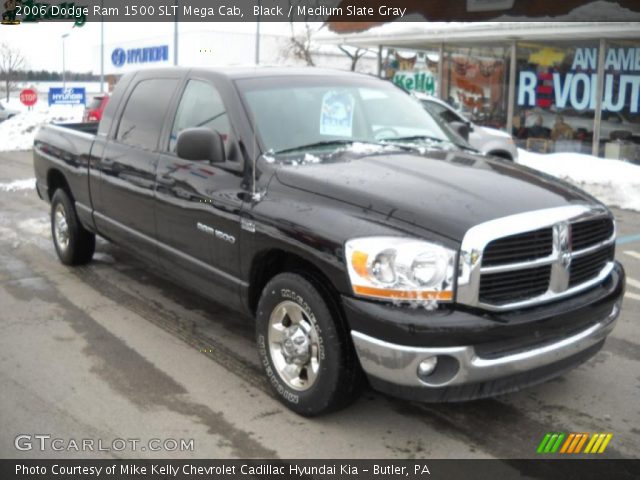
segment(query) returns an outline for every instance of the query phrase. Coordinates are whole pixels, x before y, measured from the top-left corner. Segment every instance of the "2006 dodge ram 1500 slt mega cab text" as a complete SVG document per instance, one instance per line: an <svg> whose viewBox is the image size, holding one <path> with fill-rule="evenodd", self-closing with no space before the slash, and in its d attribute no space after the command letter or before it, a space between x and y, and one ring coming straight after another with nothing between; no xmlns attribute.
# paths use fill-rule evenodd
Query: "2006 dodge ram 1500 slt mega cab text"
<svg viewBox="0 0 640 480"><path fill-rule="evenodd" d="M480 155L446 130L414 99L390 83L369 76L316 69L273 68L224 70L175 68L147 70L122 77L97 128L91 124L51 125L40 128L34 143L34 162L39 196L51 203L52 236L59 259L69 266L91 261L96 234L130 249L162 269L168 277L255 318L257 345L262 366L278 398L301 415L317 415L347 405L367 379L375 389L400 397L425 401L459 401L495 395L541 382L587 360L600 349L618 317L624 286L624 270L614 259L615 229L612 214L592 197L566 183L503 160Z"/></svg>

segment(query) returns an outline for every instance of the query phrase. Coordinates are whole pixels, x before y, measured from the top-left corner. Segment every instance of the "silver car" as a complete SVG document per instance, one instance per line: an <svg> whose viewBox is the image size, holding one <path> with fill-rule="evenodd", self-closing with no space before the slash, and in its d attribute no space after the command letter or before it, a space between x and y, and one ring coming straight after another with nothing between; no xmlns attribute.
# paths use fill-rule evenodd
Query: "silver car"
<svg viewBox="0 0 640 480"><path fill-rule="evenodd" d="M10 118L18 114L19 112L15 110L11 110L6 108L0 102L0 122L1 122Z"/></svg>
<svg viewBox="0 0 640 480"><path fill-rule="evenodd" d="M414 96L421 102L423 106L431 115L439 117L447 123L469 143L473 147L485 154L491 155L515 161L518 156L516 144L512 136L507 133L500 130L482 126L475 124L463 116L449 105L445 102L435 97L414 92Z"/></svg>

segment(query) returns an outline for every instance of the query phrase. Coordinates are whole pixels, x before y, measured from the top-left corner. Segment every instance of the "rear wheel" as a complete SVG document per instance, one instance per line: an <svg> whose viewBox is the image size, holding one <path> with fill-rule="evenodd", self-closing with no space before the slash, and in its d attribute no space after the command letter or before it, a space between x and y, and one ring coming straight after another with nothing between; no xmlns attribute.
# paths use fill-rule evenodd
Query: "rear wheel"
<svg viewBox="0 0 640 480"><path fill-rule="evenodd" d="M256 322L256 335L261 362L271 385L280 400L294 412L307 416L313 416L336 410L345 406L353 400L359 392L361 384L361 372L354 350L343 322L327 295L321 288L300 275L292 273L284 273L276 276L264 288L258 306Z"/></svg>
<svg viewBox="0 0 640 480"><path fill-rule="evenodd" d="M87 230L80 224L74 207L67 193L63 189L59 189L54 192L51 204L51 219L52 237L57 254L62 263L66 265L78 265L87 263L91 260L95 250L95 235Z"/></svg>

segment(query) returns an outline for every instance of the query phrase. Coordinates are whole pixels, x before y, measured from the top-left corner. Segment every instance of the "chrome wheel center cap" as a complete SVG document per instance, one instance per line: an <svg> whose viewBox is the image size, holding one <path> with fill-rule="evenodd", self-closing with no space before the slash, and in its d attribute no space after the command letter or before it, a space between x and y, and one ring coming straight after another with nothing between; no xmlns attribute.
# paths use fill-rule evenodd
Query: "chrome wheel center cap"
<svg viewBox="0 0 640 480"><path fill-rule="evenodd" d="M297 365L305 365L309 360L311 355L310 350L311 344L308 332L305 332L302 326L298 324L285 329L284 334L284 338L282 346L282 353L287 363L293 363Z"/></svg>

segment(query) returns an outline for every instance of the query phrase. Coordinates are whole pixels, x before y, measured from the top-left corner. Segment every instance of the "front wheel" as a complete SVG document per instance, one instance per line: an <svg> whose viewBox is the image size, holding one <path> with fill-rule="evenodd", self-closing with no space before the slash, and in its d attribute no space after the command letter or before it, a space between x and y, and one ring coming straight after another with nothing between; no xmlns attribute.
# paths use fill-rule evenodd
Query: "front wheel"
<svg viewBox="0 0 640 480"><path fill-rule="evenodd" d="M95 249L95 235L84 228L79 221L73 204L67 193L61 189L57 189L54 194L51 203L51 226L54 245L59 258L62 263L66 265L78 265L87 263L92 259Z"/></svg>
<svg viewBox="0 0 640 480"><path fill-rule="evenodd" d="M359 391L361 372L348 332L327 293L300 275L292 273L284 273L276 276L264 288L257 308L256 331L258 348L261 362L271 385L278 397L287 407L301 415L313 416L336 410L345 406L353 400Z"/></svg>

